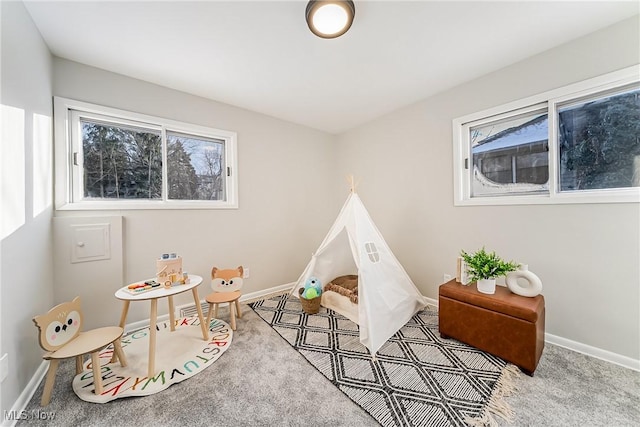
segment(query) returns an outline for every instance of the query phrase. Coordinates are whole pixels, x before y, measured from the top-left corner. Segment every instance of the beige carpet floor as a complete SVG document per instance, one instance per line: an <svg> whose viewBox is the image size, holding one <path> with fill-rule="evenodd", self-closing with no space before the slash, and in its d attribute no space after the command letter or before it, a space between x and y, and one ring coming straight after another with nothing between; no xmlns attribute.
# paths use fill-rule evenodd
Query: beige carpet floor
<svg viewBox="0 0 640 427"><path fill-rule="evenodd" d="M60 364L51 404L45 408L40 408L41 384L26 409L26 414L36 414L40 411L50 411L55 417L48 420L32 419L19 421L16 425L70 426L279 426L376 426L376 422L336 388L249 308L245 304L231 348L212 366L196 376L151 396L120 399L104 404L87 403L79 399L72 390L73 362ZM507 400L515 411L514 426L637 426L640 419L640 373L551 345L547 345L534 378L522 374L517 382L518 392ZM221 310L221 319L227 319L225 311Z"/></svg>

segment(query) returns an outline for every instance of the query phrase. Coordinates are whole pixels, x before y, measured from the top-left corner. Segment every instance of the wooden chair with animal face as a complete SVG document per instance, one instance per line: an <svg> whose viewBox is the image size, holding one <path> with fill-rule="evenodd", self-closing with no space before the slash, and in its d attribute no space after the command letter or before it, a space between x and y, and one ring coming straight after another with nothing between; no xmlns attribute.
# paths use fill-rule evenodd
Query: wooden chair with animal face
<svg viewBox="0 0 640 427"><path fill-rule="evenodd" d="M206 296L205 300L209 303L209 308L206 324L209 328L212 317L218 318L218 304L228 303L229 309L230 323L232 330L236 330L236 316L240 319L242 315L239 302L241 295L241 290L243 283L243 277L244 271L242 265L235 269L227 269L223 270L213 267L211 274L212 281L211 285L213 292Z"/></svg>
<svg viewBox="0 0 640 427"><path fill-rule="evenodd" d="M46 352L42 358L50 361L41 402L42 407L48 405L55 380L56 372L60 360L72 357L76 359L76 375L82 372L83 358L84 354L90 354L94 381L94 394L101 394L103 390L100 364L98 354L103 349L113 342L115 353L122 366L126 366L126 360L121 346L120 339L123 333L123 327L105 327L82 332L83 315L81 309L80 296L70 301L58 305L45 314L36 316L32 319L39 331L39 344Z"/></svg>

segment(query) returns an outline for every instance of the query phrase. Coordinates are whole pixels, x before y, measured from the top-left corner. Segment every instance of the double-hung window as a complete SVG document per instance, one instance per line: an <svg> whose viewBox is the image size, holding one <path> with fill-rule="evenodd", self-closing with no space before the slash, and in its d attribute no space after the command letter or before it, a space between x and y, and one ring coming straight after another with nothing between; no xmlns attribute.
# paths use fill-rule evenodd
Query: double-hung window
<svg viewBox="0 0 640 427"><path fill-rule="evenodd" d="M175 208L237 208L237 170L235 133L85 103L61 98L55 98L56 148L56 208L61 209L152 209Z"/></svg>
<svg viewBox="0 0 640 427"><path fill-rule="evenodd" d="M506 105L453 120L455 201L457 205L477 205L562 203L640 202L640 67L636 66L624 70L555 90Z"/></svg>

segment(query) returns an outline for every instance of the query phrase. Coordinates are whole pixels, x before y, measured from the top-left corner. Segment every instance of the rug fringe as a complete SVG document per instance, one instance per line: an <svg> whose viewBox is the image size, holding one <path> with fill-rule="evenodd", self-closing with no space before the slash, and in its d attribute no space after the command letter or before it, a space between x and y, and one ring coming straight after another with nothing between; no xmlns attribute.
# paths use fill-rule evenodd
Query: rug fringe
<svg viewBox="0 0 640 427"><path fill-rule="evenodd" d="M469 426L478 427L485 427L483 426L495 427L499 426L494 416L498 416L511 424L515 415L514 411L504 399L514 393L517 389L516 381L520 376L520 370L515 365L509 364L504 369L485 408L479 417L466 417L465 421Z"/></svg>

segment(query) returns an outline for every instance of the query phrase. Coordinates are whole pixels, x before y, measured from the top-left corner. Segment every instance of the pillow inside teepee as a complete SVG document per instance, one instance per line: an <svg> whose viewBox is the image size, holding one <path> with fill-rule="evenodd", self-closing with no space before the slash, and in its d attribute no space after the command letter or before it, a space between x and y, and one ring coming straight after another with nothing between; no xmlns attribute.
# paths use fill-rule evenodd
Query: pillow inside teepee
<svg viewBox="0 0 640 427"><path fill-rule="evenodd" d="M344 276L340 276L334 279L325 286L324 291L332 291L349 298L352 303L357 304L358 302L358 275L346 275Z"/></svg>

